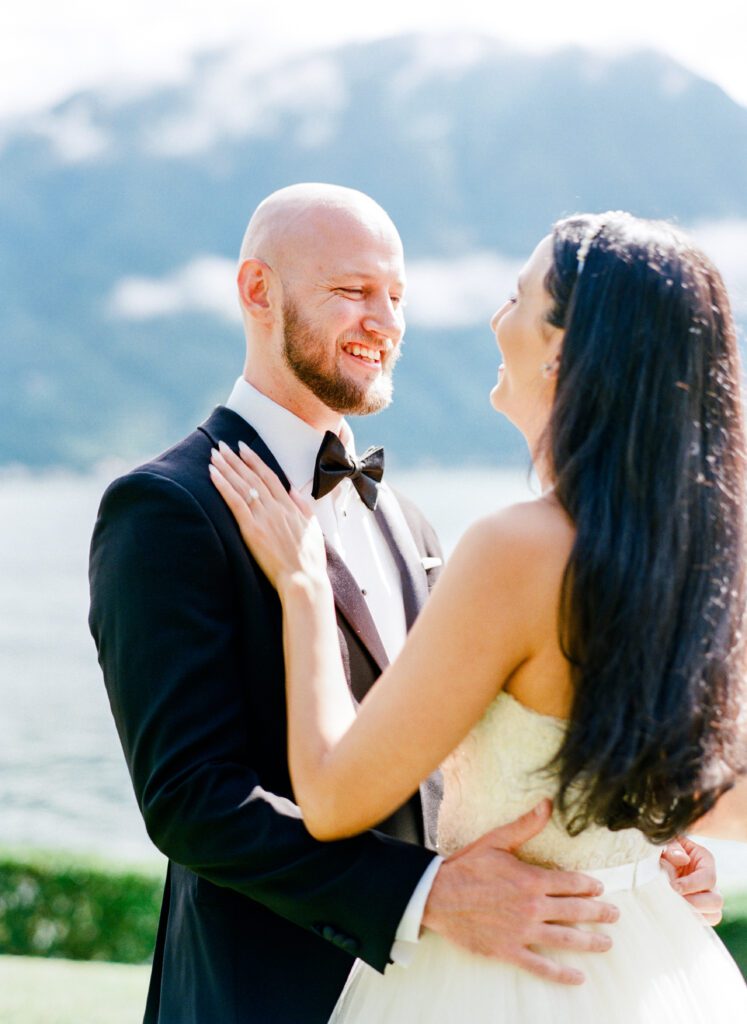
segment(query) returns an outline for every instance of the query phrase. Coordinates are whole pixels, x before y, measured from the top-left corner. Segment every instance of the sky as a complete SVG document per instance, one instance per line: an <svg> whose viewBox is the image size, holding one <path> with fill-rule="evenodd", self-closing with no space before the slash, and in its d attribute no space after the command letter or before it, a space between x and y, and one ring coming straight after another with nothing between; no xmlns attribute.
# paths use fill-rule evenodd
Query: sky
<svg viewBox="0 0 747 1024"><path fill-rule="evenodd" d="M461 256L407 261L407 321L410 326L445 329L487 324L497 305L515 289L517 277L523 262L492 252L474 252ZM187 312L210 313L237 325L240 321L235 285L236 258L215 254L198 256L160 278L133 276L123 278L114 287L107 299L110 314L115 318L134 321L151 320ZM747 220L727 220L689 225L693 237L713 259L723 274L735 312L743 323L747 322L747 267L743 258L747 243ZM459 294L459 303L454 302L454 294Z"/></svg>
<svg viewBox="0 0 747 1024"><path fill-rule="evenodd" d="M103 0L25 0L2 5L0 16L0 117L18 117L45 109L80 88L106 86L126 93L145 90L155 82L177 81L186 76L192 56L202 50L238 44L254 53L257 62L272 62L287 53L410 32L476 32L499 38L509 45L536 52L570 44L611 51L646 45L667 53L699 73L719 83L734 99L747 106L747 2L741 0L629 0L612 8L595 0L544 0L506 5L477 0L465 0L439 8L432 0L376 0L376 4L353 4L348 0L296 1L210 0L210 4L190 0L128 0L127 4L110 4Z"/></svg>
<svg viewBox="0 0 747 1024"><path fill-rule="evenodd" d="M148 90L153 84L186 79L195 53L235 45L256 70L292 53L412 32L481 33L501 40L507 45L538 53L570 44L611 52L644 46L664 52L723 87L733 98L747 106L747 0L627 0L611 9L596 0L525 0L512 6L471 0L439 7L431 0L376 0L375 5L352 4L349 0L318 0L314 3L246 0L128 0L127 5L111 5L101 0L67 0L64 7L56 0L26 0L0 8L0 117L23 118L45 109L79 89L93 87L127 95ZM198 294L203 307L231 319L236 315L232 286L233 264L219 253L189 262L163 279L129 278L121 281L108 300L113 314L135 320L166 315L176 306L183 308ZM747 317L747 271L743 261L747 221L690 226L722 268L740 314ZM467 256L462 277L469 283L469 300L462 304L471 323L486 319L492 311L498 280L510 291L517 267L497 254L474 254ZM410 265L410 322L458 326L437 296L449 294L442 286L443 268L434 261ZM85 156L97 140L78 136L74 158Z"/></svg>

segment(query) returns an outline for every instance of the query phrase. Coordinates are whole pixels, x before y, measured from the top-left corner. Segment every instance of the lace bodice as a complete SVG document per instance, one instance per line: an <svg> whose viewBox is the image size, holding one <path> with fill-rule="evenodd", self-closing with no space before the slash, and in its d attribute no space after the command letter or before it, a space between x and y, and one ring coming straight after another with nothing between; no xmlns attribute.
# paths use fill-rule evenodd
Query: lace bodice
<svg viewBox="0 0 747 1024"><path fill-rule="evenodd" d="M447 856L493 828L506 823L528 811L543 797L554 797L556 788L553 778L542 770L559 748L565 727L563 720L540 714L523 705L506 692L501 692L488 708L479 722L443 764L444 797L439 816L439 852ZM519 854L526 861L572 869L597 869L636 861L652 854L654 848L641 833L633 829L615 832L592 826L576 837L569 836L555 812L546 829L521 847Z"/></svg>

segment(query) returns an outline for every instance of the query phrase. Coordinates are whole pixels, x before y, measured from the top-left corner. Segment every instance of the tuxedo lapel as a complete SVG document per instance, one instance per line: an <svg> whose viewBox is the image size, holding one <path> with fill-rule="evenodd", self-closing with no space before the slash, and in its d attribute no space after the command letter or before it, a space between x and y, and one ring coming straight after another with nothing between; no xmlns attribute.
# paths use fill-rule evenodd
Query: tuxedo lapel
<svg viewBox="0 0 747 1024"><path fill-rule="evenodd" d="M225 407L219 405L205 422L198 429L210 439L215 448L221 439L233 449L237 449L239 441L243 441L276 473L286 490L290 490L290 482L272 453L255 429L240 415Z"/></svg>
<svg viewBox="0 0 747 1024"><path fill-rule="evenodd" d="M341 558L329 544L326 544L328 574L332 585L336 607L369 653L381 672L388 665L389 660L369 609L354 578ZM240 440L246 443L278 476L286 490L290 490L290 482L270 450L254 428L236 413L225 407L218 407L199 429L209 438L215 448L221 439L235 450Z"/></svg>
<svg viewBox="0 0 747 1024"><path fill-rule="evenodd" d="M419 553L394 496L385 486L379 486L375 516L394 558L401 577L404 606L407 628L410 629L423 606L428 595L427 581Z"/></svg>
<svg viewBox="0 0 747 1024"><path fill-rule="evenodd" d="M337 552L327 542L326 546L328 575L332 584L336 606L372 657L382 672L388 664L389 660L369 609L361 593L359 586L346 565Z"/></svg>
<svg viewBox="0 0 747 1024"><path fill-rule="evenodd" d="M374 514L392 553L400 573L406 622L409 631L428 597L428 585L419 550L395 495L384 485L379 485L378 500ZM419 785L421 841L432 849L437 849L437 810L442 796L443 784L440 772L435 772Z"/></svg>

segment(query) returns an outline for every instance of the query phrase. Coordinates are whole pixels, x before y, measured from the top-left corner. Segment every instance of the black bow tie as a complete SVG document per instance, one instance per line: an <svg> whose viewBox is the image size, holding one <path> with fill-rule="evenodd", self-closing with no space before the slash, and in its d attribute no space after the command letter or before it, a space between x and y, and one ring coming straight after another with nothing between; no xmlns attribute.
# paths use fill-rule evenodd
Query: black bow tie
<svg viewBox="0 0 747 1024"><path fill-rule="evenodd" d="M375 510L378 496L378 483L383 478L384 464L384 447L370 447L358 460L349 454L340 440L333 432L327 430L317 456L314 473L312 495L314 499L322 498L333 490L342 479L350 478L360 497L369 509Z"/></svg>

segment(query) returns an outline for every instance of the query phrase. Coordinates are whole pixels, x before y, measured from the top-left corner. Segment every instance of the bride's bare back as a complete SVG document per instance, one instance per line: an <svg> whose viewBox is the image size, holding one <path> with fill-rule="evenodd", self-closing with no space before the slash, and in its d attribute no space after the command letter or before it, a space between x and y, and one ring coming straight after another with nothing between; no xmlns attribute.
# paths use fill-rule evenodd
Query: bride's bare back
<svg viewBox="0 0 747 1024"><path fill-rule="evenodd" d="M513 506L501 523L496 524L496 529L521 529L530 560L526 563L525 598L534 611L523 621L528 643L532 646L532 655L519 665L504 683L504 688L523 704L541 713L565 719L569 713L572 693L569 665L560 648L558 629L559 603L563 577L575 536L574 528L552 493L541 499Z"/></svg>

